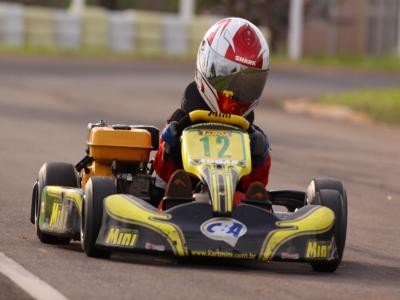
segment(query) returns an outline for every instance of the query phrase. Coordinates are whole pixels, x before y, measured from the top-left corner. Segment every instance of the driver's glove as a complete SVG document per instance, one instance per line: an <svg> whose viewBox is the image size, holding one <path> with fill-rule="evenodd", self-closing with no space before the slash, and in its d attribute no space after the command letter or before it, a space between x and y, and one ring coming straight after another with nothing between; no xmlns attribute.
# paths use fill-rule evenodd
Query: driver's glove
<svg viewBox="0 0 400 300"><path fill-rule="evenodd" d="M163 141L165 142L164 149L164 155L168 155L167 156L171 153L171 149L175 147L178 143L179 139L179 136L177 128L178 122L174 121L171 121L164 129L161 136Z"/></svg>
<svg viewBox="0 0 400 300"><path fill-rule="evenodd" d="M268 138L260 128L254 125L253 124L249 134L250 140L250 146L253 165L257 166L262 164L268 159L270 150Z"/></svg>

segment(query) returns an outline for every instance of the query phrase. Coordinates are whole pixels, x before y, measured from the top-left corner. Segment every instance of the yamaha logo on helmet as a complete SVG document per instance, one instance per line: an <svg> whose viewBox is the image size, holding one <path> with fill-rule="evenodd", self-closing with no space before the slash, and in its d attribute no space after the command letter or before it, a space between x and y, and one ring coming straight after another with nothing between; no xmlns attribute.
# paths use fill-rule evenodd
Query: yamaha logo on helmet
<svg viewBox="0 0 400 300"><path fill-rule="evenodd" d="M202 233L209 238L215 240L223 241L232 246L233 248L238 243L239 238L246 234L247 228L244 224L237 220L230 218L214 218L209 220L208 220L202 224L200 228Z"/></svg>

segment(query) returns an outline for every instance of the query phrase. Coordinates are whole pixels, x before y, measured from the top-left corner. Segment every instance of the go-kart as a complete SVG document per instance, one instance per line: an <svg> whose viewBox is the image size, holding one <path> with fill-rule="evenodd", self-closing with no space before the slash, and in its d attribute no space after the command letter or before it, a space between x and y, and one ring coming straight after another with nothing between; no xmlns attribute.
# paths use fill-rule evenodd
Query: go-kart
<svg viewBox="0 0 400 300"><path fill-rule="evenodd" d="M148 126L107 126L103 123L89 124L89 133L87 155L76 165L64 163L48 163L43 165L33 188L31 220L36 226L36 231L41 243L69 243L70 239L80 240L85 253L92 257L109 257L112 251L128 251L172 254L181 257L205 257L269 261L288 261L309 262L315 271L334 272L341 261L345 244L347 223L347 199L345 190L341 181L330 179L314 179L305 191L280 190L268 192L273 207L284 207L286 211L274 211L262 201L244 199L235 206L234 199L237 184L241 178L251 172L251 161L249 135L249 122L240 116L202 111L194 111L189 114L181 136L182 168L199 182L191 198L163 197L163 209L159 209L152 199L154 184L152 163L149 159L150 151L158 148L158 129Z"/></svg>

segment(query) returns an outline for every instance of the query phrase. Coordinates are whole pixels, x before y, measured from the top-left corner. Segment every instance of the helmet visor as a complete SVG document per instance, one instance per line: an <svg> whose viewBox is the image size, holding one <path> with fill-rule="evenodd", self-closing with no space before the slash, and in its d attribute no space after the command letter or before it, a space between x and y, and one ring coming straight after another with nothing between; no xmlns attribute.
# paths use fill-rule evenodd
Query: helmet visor
<svg viewBox="0 0 400 300"><path fill-rule="evenodd" d="M221 56L209 48L209 56L203 73L207 79L207 80L218 93L238 102L250 105L260 98L267 80L268 70L264 70L251 67L232 61Z"/></svg>

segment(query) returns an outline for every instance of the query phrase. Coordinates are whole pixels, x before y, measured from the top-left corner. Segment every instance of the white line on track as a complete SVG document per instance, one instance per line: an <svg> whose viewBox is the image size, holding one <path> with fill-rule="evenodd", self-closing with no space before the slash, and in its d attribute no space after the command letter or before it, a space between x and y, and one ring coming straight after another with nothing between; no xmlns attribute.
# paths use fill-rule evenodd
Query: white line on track
<svg viewBox="0 0 400 300"><path fill-rule="evenodd" d="M67 300L67 298L51 286L31 273L23 267L5 255L4 253L0 252L0 272L7 277L33 298L39 300Z"/></svg>

